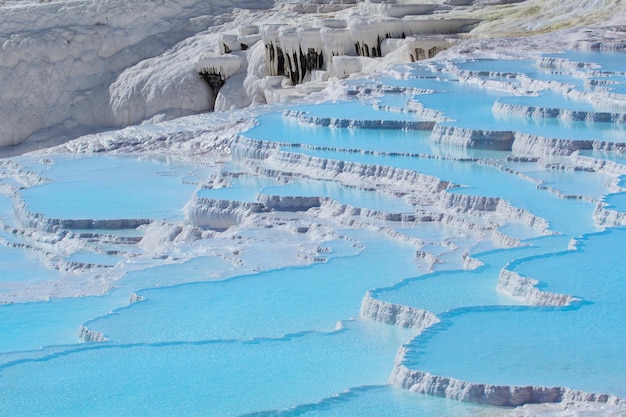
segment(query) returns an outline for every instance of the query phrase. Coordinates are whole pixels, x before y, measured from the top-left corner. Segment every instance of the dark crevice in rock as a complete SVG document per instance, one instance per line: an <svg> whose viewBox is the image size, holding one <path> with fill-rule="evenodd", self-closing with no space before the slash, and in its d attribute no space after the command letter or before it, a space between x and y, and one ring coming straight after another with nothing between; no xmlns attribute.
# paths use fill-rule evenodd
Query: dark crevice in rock
<svg viewBox="0 0 626 417"><path fill-rule="evenodd" d="M209 85L209 87L215 96L216 96L225 83L225 77L219 73L204 71L199 72L199 74L204 81Z"/></svg>

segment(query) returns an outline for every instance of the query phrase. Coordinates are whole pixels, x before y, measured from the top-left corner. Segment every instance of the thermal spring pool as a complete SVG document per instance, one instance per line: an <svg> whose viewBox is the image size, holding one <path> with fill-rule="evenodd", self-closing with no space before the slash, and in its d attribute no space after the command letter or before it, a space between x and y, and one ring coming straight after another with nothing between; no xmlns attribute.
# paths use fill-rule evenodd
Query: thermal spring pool
<svg viewBox="0 0 626 417"><path fill-rule="evenodd" d="M144 415L157 416L503 416L546 411L575 405L595 415L620 415L626 408L625 266L622 261L626 239L625 158L626 96L622 95L622 54L574 51L524 60L453 60L400 65L381 75L342 83L342 101L259 107L254 112L210 113L86 136L51 149L0 159L0 415L94 416Z"/></svg>

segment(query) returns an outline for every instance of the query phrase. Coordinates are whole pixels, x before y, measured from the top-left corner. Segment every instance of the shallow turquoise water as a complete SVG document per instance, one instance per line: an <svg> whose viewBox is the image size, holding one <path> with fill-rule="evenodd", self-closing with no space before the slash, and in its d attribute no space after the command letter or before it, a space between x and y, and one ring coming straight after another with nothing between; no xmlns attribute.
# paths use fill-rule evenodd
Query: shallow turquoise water
<svg viewBox="0 0 626 417"><path fill-rule="evenodd" d="M574 62L581 63L592 64L600 70L610 72L624 72L623 61L623 53L616 51L571 50L560 53L548 54L545 56L565 59Z"/></svg>
<svg viewBox="0 0 626 417"><path fill-rule="evenodd" d="M226 200L253 202L257 200L257 196L262 189L267 186L280 184L277 180L269 178L253 176L239 176L241 177L231 179L229 184L221 188L213 188L201 189L197 191L198 197L205 198L221 199Z"/></svg>
<svg viewBox="0 0 626 417"><path fill-rule="evenodd" d="M610 192L610 186L614 179L609 175L598 172L582 171L573 171L565 169L538 169L532 164L523 163L519 164L513 163L507 163L506 166L511 168L541 182L545 186L554 188L565 195L578 196L583 196L595 200L599 200Z"/></svg>
<svg viewBox="0 0 626 417"><path fill-rule="evenodd" d="M613 193L615 194L610 194L605 197L604 200L608 208L611 208L620 212L626 212L626 193Z"/></svg>
<svg viewBox="0 0 626 417"><path fill-rule="evenodd" d="M500 100L506 103L523 104L540 107L562 107L577 110L611 111L612 107L592 106L586 102L569 99L556 92L540 91L539 97L527 96L519 96L511 92L495 90L476 85L459 82L458 80L436 79L424 79L400 80L385 78L381 81L387 85L430 89L434 93L416 95L412 98L428 109L436 110L452 120L451 125L465 128L500 131L512 131L539 135L551 138L561 138L581 140L602 140L610 142L622 142L624 137L623 126L610 123L589 123L582 121L569 121L553 119L534 119L523 116L513 116L494 114L491 109L495 101ZM527 68L530 78L534 75L533 70Z"/></svg>
<svg viewBox="0 0 626 417"><path fill-rule="evenodd" d="M37 396L40 400L19 404L21 413L28 415L44 414L52 416L65 415L70 409L73 415L121 415L133 409L133 413L156 415L233 415L281 408L325 398L352 386L385 384L398 346L411 335L406 330L370 322L352 322L344 330L331 333L307 333L277 340L258 340L253 342L223 341L187 343L183 342L147 344L114 345L106 344L87 345L39 360L12 364L2 367L0 406L5 410L15 410L17 399ZM59 378L63 378L63 384L49 383ZM19 385L9 383L19 377Z"/></svg>
<svg viewBox="0 0 626 417"><path fill-rule="evenodd" d="M390 417L405 416L409 417L470 416L478 417L488 415L493 412L493 408L477 405L460 403L455 401L437 397L417 394L392 386L368 386L356 388L340 394L315 403L302 405L289 410L278 410L251 414L250 417L291 416L322 417L367 416ZM509 410L501 409L501 413Z"/></svg>
<svg viewBox="0 0 626 417"><path fill-rule="evenodd" d="M3 336L0 346L0 353L35 350L45 346L58 345L71 345L79 342L78 333L78 326L83 322L96 315L104 314L113 309L125 305L128 300L128 294L119 292L115 292L107 296L99 297L83 297L55 299L41 302L0 305L0 332Z"/></svg>
<svg viewBox="0 0 626 417"><path fill-rule="evenodd" d="M506 104L544 108L565 109L570 110L591 112L610 111L610 109L599 106L595 106L589 102L578 100L574 100L556 92L547 91L543 91L536 97L523 96L507 97L501 98L499 101Z"/></svg>
<svg viewBox="0 0 626 417"><path fill-rule="evenodd" d="M525 276L539 280L543 290L574 295L582 300L571 307L555 308L484 308L461 310L446 315L443 323L432 328L426 337L416 339L411 345L410 354L405 361L408 365L440 375L447 375L469 381L482 381L495 384L561 386L625 396L626 392L623 382L626 366L623 356L623 347L626 342L626 324L622 319L621 304L626 287L625 268L622 262L616 262L615 248L620 247L626 234L625 229L614 229L604 233L592 235L581 241L577 250L529 257L513 263L509 268ZM464 341L459 346L453 341Z"/></svg>
<svg viewBox="0 0 626 417"><path fill-rule="evenodd" d="M0 276L0 291L7 282L33 282L56 278L61 275L58 271L53 271L45 267L45 258L41 255L32 253L19 248L0 246L0 263L2 266L2 273ZM30 265L27 269L24 265Z"/></svg>
<svg viewBox="0 0 626 417"><path fill-rule="evenodd" d="M338 322L358 315L362 296L370 289L395 283L417 272L411 256L415 250L412 246L373 236L367 233L357 233L366 247L364 252L355 256L341 257L307 267L282 269L215 282L190 284L146 290L139 293L147 299L85 324L91 329L103 332L111 340L122 343L132 342L183 341L233 339L241 340L265 337L279 337L304 331L332 331ZM151 275L182 274L173 265L166 269L152 269ZM188 311L193 311L193 316L189 316ZM243 296L246 302L239 302Z"/></svg>
<svg viewBox="0 0 626 417"><path fill-rule="evenodd" d="M197 197L236 201L253 202L258 201L261 195L276 196L289 196L330 198L343 204L395 213L412 211L413 207L401 198L395 198L377 191L370 191L342 186L335 182L305 179L295 179L286 184L270 178L256 177L241 177L231 180L230 186L219 188L198 190Z"/></svg>
<svg viewBox="0 0 626 417"><path fill-rule="evenodd" d="M350 101L331 103L324 103L312 105L305 105L293 107L293 110L305 112L309 116L325 118L344 118L350 120L398 120L411 121L424 120L410 113L392 112L379 111L374 108L371 103L354 100Z"/></svg>
<svg viewBox="0 0 626 417"><path fill-rule="evenodd" d="M395 156L383 156L333 151L306 150L302 152L308 155L345 160L369 164L379 164L412 170L440 178L462 186L449 192L485 196L502 197L511 202L517 207L524 208L539 216L550 220L553 230L561 232L575 233L575 230L584 233L597 230L590 217L595 205L586 201L561 199L546 191L538 190L535 184L511 174L500 172L498 168L477 164L473 162L425 158L410 158ZM557 181L556 188L561 188L562 183ZM563 182L565 188L570 178Z"/></svg>
<svg viewBox="0 0 626 417"><path fill-rule="evenodd" d="M272 113L258 117L258 126L246 132L245 136L254 139L263 139L292 144L299 144L319 147L368 150L375 150L387 152L408 153L428 153L430 148L428 142L431 131L390 129L343 129L315 126L305 126L292 119L283 120L282 114Z"/></svg>
<svg viewBox="0 0 626 417"><path fill-rule="evenodd" d="M20 193L30 211L42 214L50 218L73 219L169 219L182 217L182 208L197 186L181 180L186 176L186 171L176 171L184 167L171 167L164 163L153 161L145 161L129 158L91 157L89 158L62 158L44 171L43 175L51 179L50 183L21 190Z"/></svg>
<svg viewBox="0 0 626 417"><path fill-rule="evenodd" d="M12 199L4 196L0 196L0 220L5 224L11 224L13 221L13 203Z"/></svg>
<svg viewBox="0 0 626 417"><path fill-rule="evenodd" d="M396 213L410 212L414 211L414 207L407 203L404 199L388 195L378 191L372 191L355 188L343 187L334 182L324 181L299 180L291 184L282 186L272 186L266 187L262 190L262 194L284 196L302 196L306 197L315 196L330 198L339 202L357 207L361 207L373 210L379 210L387 212Z"/></svg>
<svg viewBox="0 0 626 417"><path fill-rule="evenodd" d="M510 309L489 308L485 309L459 311L459 316L449 315L443 325L434 327L422 340L424 350L417 345L415 350L411 349L406 361L409 366L439 375L448 375L467 381L479 381L494 384L526 386L536 384L544 386L563 386L590 391L624 396L622 351L624 326L605 325L600 321L589 320L589 315L582 310Z"/></svg>
<svg viewBox="0 0 626 417"><path fill-rule="evenodd" d="M577 198L563 199L542 187L547 185L564 194L600 201L619 211L626 211L623 193L608 194L611 176L593 171L552 170L537 162L507 162L508 152L464 149L431 144L429 131L378 129L347 129L306 126L277 112L263 115L245 137L281 143L284 150L323 158L394 167L428 174L462 186L446 192L500 198L547 220L555 236L539 236L542 231L502 214L501 223L487 227L491 213L468 216L475 225L373 221L365 228L333 213L322 219L311 213L271 212L258 214L258 222L221 233L184 227L183 207L195 196L252 203L261 195L328 197L356 207L393 212L417 211L403 196L346 187L336 182L309 178L305 169L288 183L251 174L244 159L218 169L133 157L88 156L77 158L60 156L15 158L16 162L52 181L17 192L31 211L50 217L77 219L150 218L163 228L119 232L74 230L49 235L16 226L11 195L0 196L0 250L0 331L0 415L80 416L161 415L349 416L354 415L427 417L497 415L509 411L417 395L387 384L399 347L406 346L405 366L477 383L560 386L626 397L623 381L626 377L624 306L626 268L622 261L626 230L617 227L601 233L592 216L596 203ZM408 98L445 113L459 126L537 132L553 137L623 140L623 127L606 124L584 124L497 117L490 111L495 99L562 107L568 104L557 94L549 92L540 97L520 96L466 84L443 72L432 72L416 65L406 79L382 78L383 84L436 90L432 95L389 94L372 98L384 105L402 106ZM358 317L361 303L368 290L378 300L431 311L443 320L416 337L415 331ZM569 307L531 307L495 291L502 267L540 281L539 289L576 296L582 300ZM413 115L375 110L369 101L293 107L317 116L356 119L413 120ZM540 68L532 61L454 62L461 69L510 73L583 85L583 78ZM60 260L110 265L117 275L105 284L107 267L86 273L49 269ZM606 69L618 70L621 57L572 52L570 60L595 60ZM523 240L521 247L506 249L490 235L497 229ZM77 338L81 324L108 337L108 342L86 343ZM50 301L9 303L12 296L32 294ZM484 264L472 270L460 269L467 254ZM225 188L208 189L201 185L223 174ZM92 284L105 294L77 298ZM600 158L623 161L619 154L586 152ZM419 257L424 250L443 263L429 264ZM3 178L3 184L18 185L17 179ZM498 76L492 80L516 82L514 78ZM129 295L136 294L145 299L131 303ZM178 243L178 232L190 240ZM84 237L96 232L109 237ZM306 256L317 259L307 266ZM574 251L572 237L580 241Z"/></svg>
<svg viewBox="0 0 626 417"><path fill-rule="evenodd" d="M542 254L551 250L558 250L567 247L569 238L563 236L554 236L528 240L525 247L505 250L496 250L472 255L477 259L481 261L484 265L474 270L466 271L444 271L409 279L388 288L376 291L375 296L380 299L392 303L424 309L439 314L458 309L471 307L503 305L517 305L517 302L497 292L496 287L500 270L513 258L522 258L537 254Z"/></svg>
<svg viewBox="0 0 626 417"><path fill-rule="evenodd" d="M460 69L479 73L484 79L498 79L492 76L484 75L481 73L498 74L505 75L499 79L503 81L505 80L512 81L509 77L516 77L524 76L534 80L547 81L556 81L568 84L580 85L583 79L564 72L560 73L549 69L543 68L534 60L510 60L482 59L465 62L461 61L456 64Z"/></svg>

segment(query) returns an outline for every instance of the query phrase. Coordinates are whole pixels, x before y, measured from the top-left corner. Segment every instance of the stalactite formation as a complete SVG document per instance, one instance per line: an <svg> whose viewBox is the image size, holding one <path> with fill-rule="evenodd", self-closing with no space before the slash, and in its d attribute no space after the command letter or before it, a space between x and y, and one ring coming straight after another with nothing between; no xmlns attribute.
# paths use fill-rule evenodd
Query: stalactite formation
<svg viewBox="0 0 626 417"><path fill-rule="evenodd" d="M202 79L206 82L215 96L219 93L219 91L224 85L226 80L224 76L218 73L206 71L202 71L198 73Z"/></svg>

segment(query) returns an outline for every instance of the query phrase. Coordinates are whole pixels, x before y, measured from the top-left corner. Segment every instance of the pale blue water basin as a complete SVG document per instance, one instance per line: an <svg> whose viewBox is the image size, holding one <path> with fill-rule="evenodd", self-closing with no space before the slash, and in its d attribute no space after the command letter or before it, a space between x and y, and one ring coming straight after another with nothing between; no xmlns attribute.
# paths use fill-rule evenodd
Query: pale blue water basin
<svg viewBox="0 0 626 417"><path fill-rule="evenodd" d="M2 265L2 272L0 275L0 292L6 283L15 282L23 282L27 281L32 282L54 279L58 277L61 273L46 268L43 263L44 260L42 256L28 252L18 248L14 248L5 246L0 243L0 265ZM25 265L30 266L25 269Z"/></svg>
<svg viewBox="0 0 626 417"><path fill-rule="evenodd" d="M175 263L158 266L149 267L145 269L137 270L128 272L123 278L115 283L115 287L124 290L129 294L144 289L159 287L169 287L181 284L193 282L213 281L229 277L234 274L235 266L224 258L216 256L198 256L189 261L181 263ZM224 252L228 252L227 248Z"/></svg>
<svg viewBox="0 0 626 417"><path fill-rule="evenodd" d="M209 415L232 416L258 411L288 408L299 404L315 402L355 386L386 384L399 345L409 339L413 333L408 330L378 323L357 321L347 323L344 330L331 333L305 333L278 340L263 339L252 342L231 342L223 341L184 343L92 344L31 361L20 361L0 367L0 408L9 415L67 416L68 410L75 416L120 416L130 412L139 415L164 416L180 415L191 416ZM38 398L38 401L22 401L26 398ZM64 383L49 383L60 380Z"/></svg>
<svg viewBox="0 0 626 417"><path fill-rule="evenodd" d="M451 400L444 398L413 393L397 387L387 385L385 386L374 386L358 387L332 397L324 399L316 403L297 406L290 410L275 410L247 415L246 417L289 417L293 416L318 417L374 416L379 417L439 417L444 416L467 417L494 416L494 408ZM502 407L499 412L504 413L511 410Z"/></svg>
<svg viewBox="0 0 626 417"><path fill-rule="evenodd" d="M443 315L445 321L425 333L423 338L416 339L409 347L406 363L410 368L426 371L436 375L444 375L471 382L501 385L530 386L561 386L588 391L625 396L623 381L626 370L623 363L624 326L607 326L597 321L589 320L581 310L517 307L463 309L455 314Z"/></svg>
<svg viewBox="0 0 626 417"><path fill-rule="evenodd" d="M521 260L513 263L511 269L525 276L537 279L542 283L541 288L551 292L571 294L593 304L584 308L594 309L606 305L616 308L614 312L617 317L607 316L606 319L617 320L623 313L620 300L626 290L626 266L615 249L621 248L626 240L626 229L621 227L609 229L605 232L589 235L583 238L578 238L577 251L558 252L554 255ZM609 329L612 324L610 320L606 324Z"/></svg>
<svg viewBox="0 0 626 417"><path fill-rule="evenodd" d="M427 242L441 242L448 239L457 238L461 235L465 235L468 231L461 232L458 228L441 223L435 222L428 222L424 223L419 223L410 228L398 228L397 230L405 235L417 237Z"/></svg>
<svg viewBox="0 0 626 417"><path fill-rule="evenodd" d="M257 201L258 193L265 187L281 184L277 179L257 176L243 175L238 177L229 179L230 184L227 187L207 189L201 189L197 191L197 196L201 198L209 198L225 200L252 202Z"/></svg>
<svg viewBox="0 0 626 417"><path fill-rule="evenodd" d="M97 253L88 251L80 251L72 254L66 258L67 261L72 262L94 265L103 266L113 266L123 259L123 257L114 255L110 255L101 253Z"/></svg>
<svg viewBox="0 0 626 417"><path fill-rule="evenodd" d="M305 112L309 116L325 118L337 118L353 120L388 120L414 121L425 120L410 113L392 112L378 110L369 102L364 102L353 100L348 101L329 103L323 103L312 105L304 105L292 107L292 110Z"/></svg>
<svg viewBox="0 0 626 417"><path fill-rule="evenodd" d="M252 139L329 148L354 149L365 151L372 151L406 153L429 153L429 145L430 131L393 129L348 129L313 126L305 126L293 119L285 118L279 113L271 113L257 117L258 125L244 133L244 136Z"/></svg>
<svg viewBox="0 0 626 417"><path fill-rule="evenodd" d="M379 237L368 231L349 233L365 245L365 251L355 256L339 257L307 267L279 269L217 282L200 283L139 291L147 299L84 324L91 329L102 332L109 338L117 342L161 341L184 340L249 339L261 337L277 337L303 331L332 331L339 320L358 316L361 301L367 290L397 282L416 273L416 267L413 261L415 247ZM182 271L170 266L166 270L159 268L150 270L153 275L168 274L183 275Z"/></svg>
<svg viewBox="0 0 626 417"><path fill-rule="evenodd" d="M440 314L446 311L466 306L499 305L506 305L517 304L507 297L499 294L495 291L499 270L489 267L482 267L474 271L452 272L447 271L439 272L419 278L419 283L413 280L404 282L401 287L395 287L388 291L374 293L375 298L394 304L398 304L426 310L436 314Z"/></svg>
<svg viewBox="0 0 626 417"><path fill-rule="evenodd" d="M621 164L626 166L626 153L614 152L609 151L589 150L582 150L577 152L583 156L587 156L599 159L604 159L609 161L613 161Z"/></svg>
<svg viewBox="0 0 626 417"><path fill-rule="evenodd" d="M374 99L375 104L381 106L386 106L397 111L401 110L406 111L410 113L410 110L407 106L407 101L413 97L411 94L405 93L387 93L382 96L378 97Z"/></svg>
<svg viewBox="0 0 626 417"><path fill-rule="evenodd" d="M263 188L262 194L281 196L324 197L328 197L341 203L357 207L394 213L415 212L415 207L407 203L404 199L390 195L377 191L371 191L348 187L329 181L301 180L297 180L290 184L281 186L271 186Z"/></svg>
<svg viewBox="0 0 626 417"><path fill-rule="evenodd" d="M42 174L53 181L48 184L24 189L19 192L31 212L40 213L49 218L70 219L183 219L182 208L191 197L197 185L183 181L189 168L157 162L132 158L95 156L78 158L59 156Z"/></svg>
<svg viewBox="0 0 626 417"><path fill-rule="evenodd" d="M460 69L475 72L482 72L508 74L514 75L523 74L531 76L538 72L543 72L536 65L536 61L532 60L513 60L479 59L481 60L459 61L455 61L455 66Z"/></svg>
<svg viewBox="0 0 626 417"><path fill-rule="evenodd" d="M378 192L348 187L329 181L298 179L293 180L289 184L270 178L247 176L243 176L231 180L231 186L212 189L202 189L197 192L198 197L251 202L258 201L259 195L313 197L331 198L342 203L358 207L397 213L414 211L414 207L401 198L395 197Z"/></svg>
<svg viewBox="0 0 626 417"><path fill-rule="evenodd" d="M498 99L510 95L509 93L490 90L474 85L457 82L441 82L436 93L417 95L412 99L419 102L426 108L439 111L446 117L455 120L450 124L466 128L479 128L485 130L512 130L501 126L498 128L491 110L494 102ZM472 112L467 111L472 108Z"/></svg>
<svg viewBox="0 0 626 417"><path fill-rule="evenodd" d="M396 416L460 416L509 411L414 395L386 385L399 347L415 335L411 331L364 320L346 321L344 330L334 331L336 323L357 316L362 297L368 289L381 299L436 311L444 321L408 344L407 366L474 382L525 385L559 385L626 396L624 299L626 270L620 256L626 240L626 230L617 229L585 239L576 252L567 251L571 238L597 230L592 217L594 203L558 198L529 181L491 167L467 161L411 157L420 154L504 159L508 152L476 151L429 144L430 132L307 127L276 114L261 117L259 127L250 131L258 139L290 143L288 150L327 158L399 167L427 173L467 186L451 192L500 197L549 220L552 229L564 234L528 240L530 247L482 252L495 246L482 229L470 230L437 224L386 224L390 229L431 242L420 249L442 256L436 273L421 276L417 248L389 241L382 233L334 230L349 237L337 242L319 242L316 234L294 233L289 228L240 227L221 248L211 239L172 244L172 258L142 259L120 264L120 270L146 267L110 283L114 288L104 297L69 298L40 303L0 305L0 415L220 415L225 415ZM24 166L52 179L52 183L28 191L45 197L44 187L66 184L48 194L91 213L98 210L130 217L154 190L163 193L148 202L155 218L182 221L181 209L206 177L199 168L134 159L104 161L107 157L79 160L23 156ZM623 130L614 127L493 117L489 108L499 93L433 78L394 80L395 85L433 87L441 92L414 98L427 99L466 125L508 130L517 125L551 136L556 130L565 137L575 137L581 129L623 140ZM508 262L510 269L541 281L541 289L576 295L584 301L567 308L524 307L494 291L499 269ZM401 209L403 201L306 181L285 185L244 179L225 192L251 199L259 192L310 195L323 191L355 200L355 205ZM599 198L607 193L602 174L544 171L535 166L521 171L567 194ZM299 250L299 241L305 253L319 245L331 249L318 251L320 261L309 267L282 268ZM112 342L77 344L77 327L83 323L110 336ZM4 246L0 246L0 273L36 269L27 257L19 264L10 252L2 259ZM322 228L333 227L332 219L289 213L267 213L267 218L290 216L300 223L320 221ZM487 265L473 271L460 271L462 254L469 250ZM540 232L513 221L506 224L499 230L524 238ZM12 225L12 201L0 196L0 220ZM353 103L336 112L339 118L371 113ZM67 259L95 259L106 244L92 243L94 252L78 252ZM119 194L119 209L93 193L110 189ZM65 291L88 284L77 275L59 281ZM65 219L73 208L41 199L43 214L57 204ZM621 211L626 205L620 193L606 197L605 202ZM199 254L217 253L180 264L157 265ZM388 94L380 100L399 103L407 96ZM594 152L595 156L622 161L623 155ZM138 292L147 299L128 305L131 292ZM405 74L429 76L423 66ZM78 198L68 188L80 183ZM480 225L487 220L473 215L470 220ZM330 103L319 114L334 114ZM7 240L14 234L4 230L0 237ZM534 77L553 77L540 70ZM351 149L357 152L338 152L331 149ZM451 76L432 72L444 80ZM493 62L494 69L508 64Z"/></svg>
<svg viewBox="0 0 626 417"><path fill-rule="evenodd" d="M598 172L576 171L570 171L555 169L546 169L548 170L524 171L524 174L541 181L547 186L554 188L565 195L576 196L582 196L598 200L611 191L609 187L613 177Z"/></svg>
<svg viewBox="0 0 626 417"><path fill-rule="evenodd" d="M584 121L572 121L556 119L536 119L519 116L513 116L488 113L481 111L479 116L472 117L465 112L455 114L448 108L448 115L456 121L443 124L470 129L493 131L512 131L537 135L549 138L575 140L597 140L609 142L624 142L624 135L626 131L623 126L602 122L589 123ZM437 109L445 108L445 102L450 100L449 96L445 98L440 96L448 93L421 95L419 99L425 107ZM472 106L472 96L468 95L465 106ZM476 106L492 104L494 103L482 103L477 100ZM542 102L537 99L537 105L542 106Z"/></svg>
<svg viewBox="0 0 626 417"><path fill-rule="evenodd" d="M556 119L536 119L516 116L500 115L487 116L485 120L456 119L460 121L446 124L471 129L518 132L531 134L549 138L572 140L602 141L623 143L626 131L623 126L610 123L600 122L571 121ZM436 103L424 103L429 106L436 106Z"/></svg>
<svg viewBox="0 0 626 417"><path fill-rule="evenodd" d="M591 218L594 207L592 203L583 201L563 199L559 198L547 191L538 190L535 184L512 174L508 174L490 166L468 162L429 158L416 158L389 156L385 156L333 151L301 150L304 154L333 159L345 160L368 164L377 164L412 170L437 177L466 187L449 190L449 192L483 196L501 197L511 202L514 206L527 209L533 213L550 221L553 229L560 232L576 234L583 232L592 232L597 230Z"/></svg>
<svg viewBox="0 0 626 417"><path fill-rule="evenodd" d="M535 60L512 60L490 59L481 59L472 61L458 62L455 64L459 69L482 72L509 74L513 75L517 77L522 75L532 79L543 81L556 81L567 84L578 85L582 85L583 79L579 77L575 77L568 73L564 72L556 72L540 67ZM504 76L495 79L505 80ZM514 82L515 80L508 79L507 82ZM495 77L485 77L489 79Z"/></svg>
<svg viewBox="0 0 626 417"><path fill-rule="evenodd" d="M506 235L522 240L530 239L535 238L541 236L541 232L523 223L516 222L512 222L501 226L498 230Z"/></svg>
<svg viewBox="0 0 626 417"><path fill-rule="evenodd" d="M578 50L569 50L564 52L551 54L547 54L544 56L565 59L578 63L592 63L597 65L601 71L624 73L624 60L626 57L626 53L617 51L608 51Z"/></svg>
<svg viewBox="0 0 626 417"><path fill-rule="evenodd" d="M557 92L547 90L543 90L536 96L522 96L504 97L497 100L503 103L519 106L524 106L544 108L563 109L588 112L612 112L611 106L603 106L600 104L594 104L584 101L573 99Z"/></svg>
<svg viewBox="0 0 626 417"><path fill-rule="evenodd" d="M592 77L591 80L594 81L600 81L599 85L592 87L595 89L600 89L608 91L612 93L617 94L626 95L626 75L608 75L603 77ZM624 99L626 100L626 96Z"/></svg>
<svg viewBox="0 0 626 417"><path fill-rule="evenodd" d="M435 155L458 158L479 158L504 159L509 152L459 148L430 143L431 132L427 130L377 129L350 129L303 125L294 120L284 117L279 113L270 113L257 117L258 125L242 134L251 139L277 142L309 148L339 149L354 150L360 152L373 152L393 154L412 154ZM402 99L398 99L403 94L387 94L378 99L381 105L397 106ZM391 101L386 101L389 96Z"/></svg>
<svg viewBox="0 0 626 417"><path fill-rule="evenodd" d="M607 204L607 208L615 210L621 212L626 212L626 193L613 193L615 194L610 194L605 197L603 201Z"/></svg>
<svg viewBox="0 0 626 417"><path fill-rule="evenodd" d="M530 246L503 250L496 250L472 256L485 264L474 270L449 271L439 272L409 279L386 289L382 289L372 292L375 298L391 303L409 306L426 310L439 315L448 311L466 307L501 305L515 305L519 303L512 299L497 292L496 288L501 268L513 258L520 258L566 248L570 238L562 236L552 236L529 240Z"/></svg>
<svg viewBox="0 0 626 417"><path fill-rule="evenodd" d="M609 142L624 142L624 135L626 131L623 127L615 124L602 122L590 123L582 121L563 121L556 119L536 119L519 116L494 115L491 110L493 103L497 100L512 96L513 93L493 90L471 84L454 81L427 79L429 80L407 80L385 79L384 82L393 85L400 85L404 82L413 87L428 88L436 91L435 93L415 95L413 99L420 102L425 108L441 111L445 116L455 121L443 124L470 129L501 131L512 131L539 135L550 138L577 140L601 140ZM535 102L539 107L546 107L550 100L542 100L540 96Z"/></svg>
<svg viewBox="0 0 626 417"><path fill-rule="evenodd" d="M410 78L402 79L387 77L381 77L380 82L385 86L425 90L429 90L433 92L437 92L446 91L450 88L454 88L460 84L466 85L448 74L448 75L441 74L434 78ZM424 94L419 94L414 97L420 97Z"/></svg>
<svg viewBox="0 0 626 417"><path fill-rule="evenodd" d="M76 344L80 342L78 335L79 326L89 318L106 313L112 309L128 304L128 293L114 292L106 296L94 297L59 298L48 301L29 303L20 303L0 305L0 349L0 353L35 350L47 346ZM4 392L0 397L4 396Z"/></svg>
<svg viewBox="0 0 626 417"><path fill-rule="evenodd" d="M0 222L6 226L15 226L14 215L13 200L8 197L0 195Z"/></svg>
<svg viewBox="0 0 626 417"><path fill-rule="evenodd" d="M578 250L533 257L513 263L510 268L524 276L535 278L541 282L541 288L547 291L570 294L581 298L582 302L569 307L552 308L546 307L489 308L461 309L443 316L443 321L409 344L409 351L405 362L409 367L468 381L493 384L520 385L564 386L587 391L626 396L626 358L623 348L626 344L623 296L626 291L626 266L615 252L615 248L623 247L626 237L626 229L614 229L584 238Z"/></svg>

